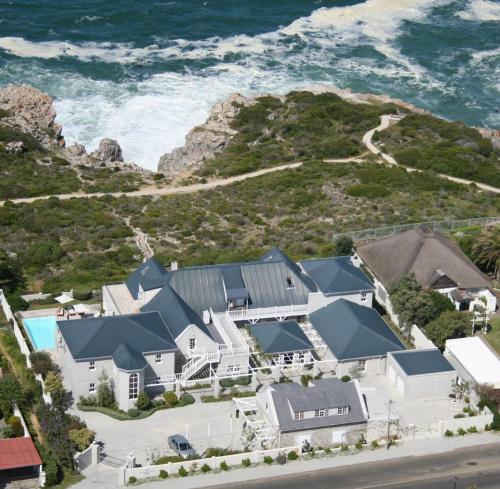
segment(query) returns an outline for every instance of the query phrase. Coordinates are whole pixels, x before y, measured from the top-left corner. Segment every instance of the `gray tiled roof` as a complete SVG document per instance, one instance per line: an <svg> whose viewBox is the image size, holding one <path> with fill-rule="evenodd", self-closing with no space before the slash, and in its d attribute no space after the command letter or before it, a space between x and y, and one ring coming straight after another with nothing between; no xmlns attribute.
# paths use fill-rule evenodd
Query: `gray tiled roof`
<svg viewBox="0 0 500 489"><path fill-rule="evenodd" d="M249 327L251 335L254 337L261 348L263 353L269 354L274 353L280 353L313 350L314 348L298 323L293 320L284 321L266 322L254 324Z"/></svg>
<svg viewBox="0 0 500 489"><path fill-rule="evenodd" d="M78 360L111 357L120 344L125 344L142 353L176 350L177 347L171 334L160 315L156 312L117 316L107 316L74 320L57 321L57 325L74 359Z"/></svg>
<svg viewBox="0 0 500 489"><path fill-rule="evenodd" d="M151 290L162 287L168 280L168 273L164 267L158 262L154 258L150 258L140 265L137 268L128 278L125 282L134 300L138 298L139 285L141 285L144 291Z"/></svg>
<svg viewBox="0 0 500 489"><path fill-rule="evenodd" d="M363 272L360 268L354 266L351 262L349 257L338 257L334 258L315 259L299 262L304 270L313 280L321 291L325 294L334 294L358 291L374 290L374 285Z"/></svg>
<svg viewBox="0 0 500 489"><path fill-rule="evenodd" d="M404 350L405 348L391 328L385 322L376 310L355 303L344 299L340 299L316 311L309 315L310 322L314 327L337 359L342 360L360 359L378 356L385 356L388 352Z"/></svg>
<svg viewBox="0 0 500 489"><path fill-rule="evenodd" d="M357 252L368 267L386 287L406 275L413 273L420 284L424 287L430 287L434 285L437 270L446 276L461 288L479 288L488 287L489 283L487 279L461 250L458 244L440 233L432 231L425 226L390 237L368 243L357 248Z"/></svg>
<svg viewBox="0 0 500 489"><path fill-rule="evenodd" d="M453 367L438 349L431 349L429 350L410 350L391 353L395 360L406 374L407 376L418 375L446 372L451 372L455 370Z"/></svg>
<svg viewBox="0 0 500 489"><path fill-rule="evenodd" d="M139 352L133 348L126 344L122 343L114 350L112 357L116 366L121 369L127 371L143 370L148 364L142 353Z"/></svg>
<svg viewBox="0 0 500 489"><path fill-rule="evenodd" d="M155 311L159 313L163 319L174 339L177 338L185 329L191 325L195 325L209 337L212 337L210 332L206 325L200 316L188 306L184 300L167 284L146 304L141 308L141 312L150 312Z"/></svg>
<svg viewBox="0 0 500 489"><path fill-rule="evenodd" d="M307 387L296 383L282 384L273 384L271 394L278 419L280 430L284 432L291 431L297 431L309 429L365 423L368 422L354 381L345 383L336 378L315 380ZM302 420L295 420L292 411L314 411L318 409L336 408L342 406L350 406L350 411L345 415L332 415L321 417L306 418Z"/></svg>

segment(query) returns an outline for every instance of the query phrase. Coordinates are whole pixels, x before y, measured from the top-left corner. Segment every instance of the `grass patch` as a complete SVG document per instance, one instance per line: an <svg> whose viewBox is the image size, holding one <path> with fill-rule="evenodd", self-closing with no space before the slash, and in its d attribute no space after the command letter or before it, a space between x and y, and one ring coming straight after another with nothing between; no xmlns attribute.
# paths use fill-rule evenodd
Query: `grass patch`
<svg viewBox="0 0 500 489"><path fill-rule="evenodd" d="M125 412L112 409L104 407L96 406L85 406L80 403L77 403L77 408L82 411L87 412L97 412L111 417L117 420L121 421L125 421L141 419L147 418L156 412L160 410L167 409L167 406L157 406L148 410L142 411L141 410L137 416L130 416Z"/></svg>
<svg viewBox="0 0 500 489"><path fill-rule="evenodd" d="M490 319L490 324L491 330L487 334L481 333L480 334L496 351L500 355L500 317L497 316Z"/></svg>

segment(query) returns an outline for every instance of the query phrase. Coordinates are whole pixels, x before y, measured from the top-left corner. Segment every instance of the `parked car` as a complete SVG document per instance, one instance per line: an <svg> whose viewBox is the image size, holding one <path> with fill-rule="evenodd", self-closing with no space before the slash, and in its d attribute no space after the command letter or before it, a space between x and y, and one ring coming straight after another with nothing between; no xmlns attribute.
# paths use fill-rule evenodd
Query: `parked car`
<svg viewBox="0 0 500 489"><path fill-rule="evenodd" d="M183 458L187 459L188 458L193 458L197 456L196 452L185 437L179 434L168 437L168 443L169 447L178 455Z"/></svg>

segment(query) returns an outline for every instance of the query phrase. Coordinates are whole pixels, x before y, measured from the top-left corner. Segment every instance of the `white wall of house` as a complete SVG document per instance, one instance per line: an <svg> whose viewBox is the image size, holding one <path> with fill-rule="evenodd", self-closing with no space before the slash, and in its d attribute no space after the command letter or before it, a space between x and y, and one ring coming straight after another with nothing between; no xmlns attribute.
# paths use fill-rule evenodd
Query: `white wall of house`
<svg viewBox="0 0 500 489"><path fill-rule="evenodd" d="M359 292L358 290L357 292L334 295L325 295L318 293L309 294L308 301L308 312L309 314L340 299L345 299L355 303L369 307L372 307L373 299L373 291Z"/></svg>
<svg viewBox="0 0 500 489"><path fill-rule="evenodd" d="M218 347L217 343L211 338L204 333L201 329L194 325L189 325L175 340L176 344L184 356L188 358L190 347L190 340L194 339L196 349L204 349L208 352L212 352L217 351Z"/></svg>
<svg viewBox="0 0 500 489"><path fill-rule="evenodd" d="M368 376L385 374L386 368L386 356L380 356L364 359L342 360L338 360L337 367L335 373L335 375L340 378L345 375L353 376L352 371L360 366L360 362L364 362L364 370L360 371L360 376ZM328 350L324 360L337 360L336 358L330 350Z"/></svg>
<svg viewBox="0 0 500 489"><path fill-rule="evenodd" d="M456 379L457 375L456 371L435 373L431 374L409 376L404 372L391 354L389 353L387 359L387 369L386 373L388 378L395 386L403 397L408 400L427 399L446 399L452 391L452 384Z"/></svg>

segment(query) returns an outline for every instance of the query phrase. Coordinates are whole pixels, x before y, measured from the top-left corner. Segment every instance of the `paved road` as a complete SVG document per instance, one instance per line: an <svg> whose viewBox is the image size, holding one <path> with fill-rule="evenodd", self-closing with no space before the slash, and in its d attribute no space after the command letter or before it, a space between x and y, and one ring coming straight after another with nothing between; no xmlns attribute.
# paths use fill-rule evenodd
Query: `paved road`
<svg viewBox="0 0 500 489"><path fill-rule="evenodd" d="M10 202L17 203L31 203L38 200L46 200L53 197L63 200L67 200L73 198L85 198L102 197L108 195L115 197L127 196L131 197L150 196L158 196L191 193L211 189L222 186L226 186L236 182L242 181L270 173L290 169L296 168L302 165L302 162L297 162L274 167L262 169L257 171L231 177L224 179L216 179L206 183L194 184L185 186L157 188L158 187L147 187L136 191L126 192L115 192L105 193L101 192L88 194L79 192L75 193L52 195L46 195L37 197L9 199ZM0 201L0 207L4 205L6 201Z"/></svg>
<svg viewBox="0 0 500 489"><path fill-rule="evenodd" d="M251 481L243 481L237 484L215 486L221 489L230 487L234 489L377 489L383 488L392 489L452 489L454 485L453 478L457 477L456 489L465 489L474 484L480 489L500 489L500 443L478 447L461 449L446 453L392 460L374 463L368 463L304 473L297 475Z"/></svg>
<svg viewBox="0 0 500 489"><path fill-rule="evenodd" d="M395 120L392 115L381 115L381 123L375 128L368 131L362 138L363 144L367 147L369 151L385 160L389 164L394 166L398 165L404 168L409 172L421 172L422 170L401 165L391 156L383 152L373 144L372 139L375 132L379 132L388 128L391 120ZM439 177L444 178L450 181L461 184L468 185L474 184L481 189L484 190L495 193L500 193L500 189L486 184L451 176L446 174L438 174Z"/></svg>

